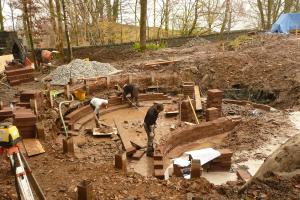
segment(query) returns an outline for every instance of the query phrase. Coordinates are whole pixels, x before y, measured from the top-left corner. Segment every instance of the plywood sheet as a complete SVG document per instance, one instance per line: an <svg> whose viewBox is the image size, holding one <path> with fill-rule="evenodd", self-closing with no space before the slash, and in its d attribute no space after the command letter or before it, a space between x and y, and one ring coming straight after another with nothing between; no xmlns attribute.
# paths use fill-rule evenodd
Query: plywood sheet
<svg viewBox="0 0 300 200"><path fill-rule="evenodd" d="M202 106L200 93L199 86L194 86L195 101L196 103L196 111L202 110Z"/></svg>
<svg viewBox="0 0 300 200"><path fill-rule="evenodd" d="M26 150L27 154L29 157L32 156L40 154L45 152L45 151L43 147L38 139L29 138L27 139L23 139L23 144Z"/></svg>

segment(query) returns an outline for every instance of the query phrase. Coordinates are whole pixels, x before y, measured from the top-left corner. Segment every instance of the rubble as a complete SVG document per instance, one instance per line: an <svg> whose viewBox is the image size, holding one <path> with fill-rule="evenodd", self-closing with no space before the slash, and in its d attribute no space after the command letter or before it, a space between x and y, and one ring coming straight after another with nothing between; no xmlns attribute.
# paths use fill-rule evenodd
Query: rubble
<svg viewBox="0 0 300 200"><path fill-rule="evenodd" d="M85 78L90 78L94 77L110 75L115 74L120 72L122 70L118 70L112 66L108 63L102 63L95 61L88 61L79 59L75 59L68 64L60 66L49 75L52 77L51 84L54 85L65 85L69 83L71 77L72 78L76 79Z"/></svg>

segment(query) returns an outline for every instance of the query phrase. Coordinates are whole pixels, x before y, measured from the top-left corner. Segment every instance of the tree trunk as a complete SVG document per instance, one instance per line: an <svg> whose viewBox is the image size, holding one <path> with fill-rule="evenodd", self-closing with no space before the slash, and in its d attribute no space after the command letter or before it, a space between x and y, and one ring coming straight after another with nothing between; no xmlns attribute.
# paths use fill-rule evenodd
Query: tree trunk
<svg viewBox="0 0 300 200"><path fill-rule="evenodd" d="M261 25L262 29L265 29L266 28L264 15L263 6L261 0L257 0L257 4L260 15Z"/></svg>
<svg viewBox="0 0 300 200"><path fill-rule="evenodd" d="M143 52L146 48L146 30L147 32L146 28L147 14L147 0L140 0L140 4L141 8L140 13L140 47Z"/></svg>
<svg viewBox="0 0 300 200"><path fill-rule="evenodd" d="M55 14L53 0L49 0L48 4L49 3L50 19L50 20L52 27L53 31L54 43L56 43L57 39L57 27L55 19Z"/></svg>
<svg viewBox="0 0 300 200"><path fill-rule="evenodd" d="M24 12L23 14L26 21L28 34L30 46L31 47L32 57L35 67L40 67L37 64L35 54L34 46L33 41L31 28L29 20L28 10L27 5L27 0L22 0L23 8L23 12Z"/></svg>
<svg viewBox="0 0 300 200"><path fill-rule="evenodd" d="M0 31L4 31L4 22L3 11L2 4L2 0L0 0Z"/></svg>
<svg viewBox="0 0 300 200"><path fill-rule="evenodd" d="M61 55L62 60L64 57L63 40L63 31L62 20L61 9L60 0L55 0L56 6L56 10L58 26L57 39L57 49L60 51Z"/></svg>
<svg viewBox="0 0 300 200"><path fill-rule="evenodd" d="M169 11L170 9L169 4L169 0L166 0L165 7L165 31L166 37L168 37L169 25Z"/></svg>
<svg viewBox="0 0 300 200"><path fill-rule="evenodd" d="M194 7L195 10L193 23L188 33L188 35L191 35L194 30L196 27L198 19L198 4L199 0L196 0L195 5L195 9Z"/></svg>
<svg viewBox="0 0 300 200"><path fill-rule="evenodd" d="M222 24L220 31L221 35L223 34L228 23L229 14L230 10L230 0L226 0L226 3L225 12Z"/></svg>
<svg viewBox="0 0 300 200"><path fill-rule="evenodd" d="M105 0L106 5L107 17L108 21L111 21L111 18L112 8L110 0Z"/></svg>
<svg viewBox="0 0 300 200"><path fill-rule="evenodd" d="M273 4L273 0L268 0L267 13L267 27L265 28L270 29L271 28L272 20L271 22L272 16L272 10Z"/></svg>
<svg viewBox="0 0 300 200"><path fill-rule="evenodd" d="M68 52L68 62L70 62L71 61L73 56L72 54L72 50L70 40L68 27L66 13L65 1L63 0L61 0L62 5L63 13L65 28L65 32L67 44Z"/></svg>
<svg viewBox="0 0 300 200"><path fill-rule="evenodd" d="M153 28L157 27L156 26L156 0L153 0Z"/></svg>
<svg viewBox="0 0 300 200"><path fill-rule="evenodd" d="M118 18L119 8L119 0L114 0L112 9L113 15L113 21L116 22Z"/></svg>

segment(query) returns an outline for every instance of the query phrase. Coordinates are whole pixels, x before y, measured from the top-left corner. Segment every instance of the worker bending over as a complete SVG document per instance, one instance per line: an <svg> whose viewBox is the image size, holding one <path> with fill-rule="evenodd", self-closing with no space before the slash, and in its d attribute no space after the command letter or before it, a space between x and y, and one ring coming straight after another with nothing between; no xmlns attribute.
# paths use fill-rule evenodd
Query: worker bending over
<svg viewBox="0 0 300 200"><path fill-rule="evenodd" d="M103 107L107 108L108 102L108 100L97 98L93 97L95 98L92 98L90 102L90 106L92 107L94 114L94 118L96 123L96 127L99 128L101 127L101 125L99 121L100 119L100 108Z"/></svg>
<svg viewBox="0 0 300 200"><path fill-rule="evenodd" d="M136 106L139 106L138 98L139 90L138 92L138 87L136 85L132 84L125 84L123 87L123 95L122 100L125 100L126 99L128 94L132 95L131 96L131 101L128 99L129 100L131 105L135 102Z"/></svg>
<svg viewBox="0 0 300 200"><path fill-rule="evenodd" d="M160 112L163 111L164 107L163 104L158 103L154 103L148 110L144 120L144 128L147 134L148 141L147 144L147 156L152 157L153 155L154 150L153 145L154 136L155 136L154 130L156 127L156 121Z"/></svg>

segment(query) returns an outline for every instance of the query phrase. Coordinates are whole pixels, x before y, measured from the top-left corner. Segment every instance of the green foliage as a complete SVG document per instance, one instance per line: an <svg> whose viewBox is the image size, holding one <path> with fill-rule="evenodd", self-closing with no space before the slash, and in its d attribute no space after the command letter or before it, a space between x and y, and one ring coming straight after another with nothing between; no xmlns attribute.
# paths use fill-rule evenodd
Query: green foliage
<svg viewBox="0 0 300 200"><path fill-rule="evenodd" d="M152 43L147 43L146 45L146 49L151 50L157 50L159 49L166 48L167 45L166 45L165 41L161 41L160 43L156 42L158 43L150 42ZM135 44L134 42L133 48L136 50L140 50L141 46L140 48L140 44L141 43L137 42Z"/></svg>
<svg viewBox="0 0 300 200"><path fill-rule="evenodd" d="M233 40L228 43L228 44L229 49L233 49L232 50L236 49L243 44L248 42L252 40L253 38L247 35L242 35Z"/></svg>

